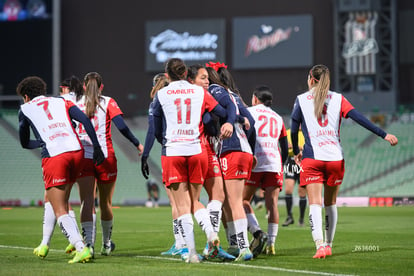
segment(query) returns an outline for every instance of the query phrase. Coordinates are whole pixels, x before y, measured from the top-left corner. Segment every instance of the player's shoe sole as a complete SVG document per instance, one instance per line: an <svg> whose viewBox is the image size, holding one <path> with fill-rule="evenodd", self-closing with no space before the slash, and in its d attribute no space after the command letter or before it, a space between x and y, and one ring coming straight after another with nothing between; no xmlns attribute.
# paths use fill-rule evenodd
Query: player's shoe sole
<svg viewBox="0 0 414 276"><path fill-rule="evenodd" d="M259 254L263 252L264 246L265 246L268 239L268 237L266 233L261 230L259 230L254 234L254 238L251 242L250 245L250 249L252 253L254 258L256 258Z"/></svg>

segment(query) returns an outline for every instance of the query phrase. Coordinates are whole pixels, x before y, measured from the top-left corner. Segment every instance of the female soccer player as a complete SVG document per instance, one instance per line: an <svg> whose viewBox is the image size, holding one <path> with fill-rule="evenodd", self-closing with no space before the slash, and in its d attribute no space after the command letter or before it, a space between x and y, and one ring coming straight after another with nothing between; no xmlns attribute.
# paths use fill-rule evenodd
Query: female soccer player
<svg viewBox="0 0 414 276"><path fill-rule="evenodd" d="M234 124L234 130L230 138L222 140L218 152L224 181L225 193L225 201L223 206L223 210L226 222L229 245L228 252L237 257L235 261L244 261L251 260L253 257L249 248L248 234L247 229L247 221L243 206L243 192L245 180L249 178L253 162L253 153L252 146L254 147L254 141L249 141L242 124L238 120ZM235 94L230 93L227 86L223 84L216 70L220 67L210 64L206 64L209 75L210 86L209 91L221 105L225 107L232 106L236 107L236 115L241 115L248 118L251 126L254 125L254 121L249 112L242 112L242 109L246 110L244 106ZM249 128L252 133L253 127ZM226 66L221 64L218 66Z"/></svg>
<svg viewBox="0 0 414 276"><path fill-rule="evenodd" d="M268 86L259 86L254 90L252 98L252 106L248 108L255 121L256 136L255 155L257 159L257 163L245 185L244 189L243 198L244 208L246 212L248 223L248 229L254 238L250 246L253 256L256 257L262 252L267 241L266 254L275 255L275 251L274 247L278 231L279 216L278 207L278 197L283 185L283 170L282 165L287 158L288 150L286 131L282 117L271 109L273 95ZM250 203L258 187L265 191L265 201L266 207L269 212L268 221L268 234L262 231Z"/></svg>
<svg viewBox="0 0 414 276"><path fill-rule="evenodd" d="M338 216L337 215L336 199L344 174L344 161L339 134L341 118L350 118L362 126L386 140L394 147L399 142L396 136L388 134L368 120L351 105L341 94L329 90L330 84L330 76L329 69L324 65L315 65L310 69L307 80L309 91L297 96L292 113L291 133L292 143L295 160L302 168L300 179L300 186L306 186L310 206L309 219L313 239L317 250L313 258L323 258L332 254L332 243L334 238ZM299 126L301 126L305 139L303 151L298 150L298 136ZM326 223L325 229L325 243L322 231L322 204L324 202ZM322 190L324 187L324 194L322 203Z"/></svg>
<svg viewBox="0 0 414 276"><path fill-rule="evenodd" d="M218 104L211 95L200 86L190 84L186 79L187 69L183 61L173 57L166 63L166 72L171 82L168 86L158 91L154 99L153 111L155 135L158 141L162 143L162 155L163 181L170 190L172 198L177 208L178 214L178 223L189 251L187 262L199 262L200 258L196 252L193 228L192 213L206 234L209 244L211 256L218 253L219 239L213 228L207 211L203 205L198 201L203 183L207 172L207 154L200 142L200 137L204 131L201 117L204 111L211 111L221 117L226 117L226 112Z"/></svg>
<svg viewBox="0 0 414 276"><path fill-rule="evenodd" d="M46 84L40 77L27 77L20 82L17 88L17 94L23 97L24 103L19 110L19 134L22 147L29 149L42 147L42 162L43 178L45 183L46 195L52 206L59 225L71 244L75 246L76 253L73 259L68 263L87 262L93 257L90 251L85 244L79 232L78 226L68 214L68 201L72 186L79 174L82 165L83 155L82 147L72 125L71 119L75 119L84 125L85 132L91 140L92 154L91 162L98 165L104 161L104 156L92 125L86 116L70 101L55 97L46 97ZM30 140L30 127L34 134L37 140Z"/></svg>
<svg viewBox="0 0 414 276"><path fill-rule="evenodd" d="M123 119L123 113L114 99L110 97L101 95L104 87L101 75L95 72L90 72L84 76L84 94L77 105L90 119L95 129L106 158L102 165L97 166L91 162L91 144L90 139L86 136L82 125L78 125L77 131L81 141L85 149L85 164L81 172L82 174L78 181L80 190L81 200L86 213L90 214L89 219L82 222L82 226L85 240L92 249L94 245L93 223L92 218L94 203L95 178L99 193L99 203L101 214L102 242L101 255L109 256L115 247L111 239L113 224L112 197L114 192L117 175L117 161L112 143L111 132L111 123L112 121L122 134L136 147L140 156L143 150L143 146L130 130Z"/></svg>
<svg viewBox="0 0 414 276"><path fill-rule="evenodd" d="M216 128L215 130L216 125L210 113L205 113L203 116L204 130L205 130L202 142L206 149L208 154L208 170L204 185L205 188L209 197L209 201L206 207L209 213L214 232L219 233L222 216L222 208L225 197L222 173L218 157L215 151L215 146L219 138ZM208 91L209 81L208 73L205 67L201 65L193 65L188 68L187 78L189 82L202 87ZM224 129L229 129L228 136L231 136L234 122L232 121L235 116L229 116L221 128ZM235 257L227 253L220 247L217 257L227 260L234 260ZM235 114L235 109L232 103L227 111L228 114L232 112ZM208 255L208 246L206 245L202 255Z"/></svg>
<svg viewBox="0 0 414 276"><path fill-rule="evenodd" d="M167 251L161 252L161 255L169 255L174 256L179 255L179 256L188 254L188 250L187 248L181 232L179 229L178 220L178 214L177 209L175 203L172 199L170 189L164 186L172 209L172 220L174 240L174 244ZM155 139L153 119L153 100L150 104L148 114L148 128L145 140L145 144L143 153L141 159L141 171L144 177L148 180L149 174L149 168L147 160L154 143ZM168 85L170 81L165 73L159 73L154 76L153 81L153 86L150 93L150 98L153 99L158 91Z"/></svg>
<svg viewBox="0 0 414 276"><path fill-rule="evenodd" d="M44 204L43 227L42 240L39 246L34 249L33 253L37 256L44 258L46 257L49 251L49 247L51 238L53 234L56 222L56 217L53 211L53 209L47 197L46 191L45 190L44 199ZM60 89L61 89L60 96L65 99L76 103L76 98L80 98L82 96L83 90L81 81L75 76L70 76L72 77L61 82ZM75 213L69 203L69 209L68 214L73 220L76 225L77 223ZM66 252L70 253L76 249L73 245L69 244L66 248Z"/></svg>

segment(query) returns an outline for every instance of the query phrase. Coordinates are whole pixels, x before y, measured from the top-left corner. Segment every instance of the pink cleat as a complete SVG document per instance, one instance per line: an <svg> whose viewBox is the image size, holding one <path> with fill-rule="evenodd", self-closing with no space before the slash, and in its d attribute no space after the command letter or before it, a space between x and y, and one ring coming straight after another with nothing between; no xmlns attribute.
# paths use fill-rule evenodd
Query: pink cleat
<svg viewBox="0 0 414 276"><path fill-rule="evenodd" d="M332 250L331 245L330 247L329 245L325 247L325 255L327 256L331 256L332 254Z"/></svg>
<svg viewBox="0 0 414 276"><path fill-rule="evenodd" d="M324 258L322 259L324 259L326 255L325 250L326 249L322 246L320 246L317 250L314 256L312 257L318 259Z"/></svg>

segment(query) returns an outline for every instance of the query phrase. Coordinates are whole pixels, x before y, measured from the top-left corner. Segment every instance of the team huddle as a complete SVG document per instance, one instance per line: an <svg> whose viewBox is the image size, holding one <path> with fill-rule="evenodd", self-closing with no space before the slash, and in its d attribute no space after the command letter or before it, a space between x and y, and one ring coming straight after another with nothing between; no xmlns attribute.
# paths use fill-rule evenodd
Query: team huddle
<svg viewBox="0 0 414 276"><path fill-rule="evenodd" d="M25 100L19 112L19 133L22 146L29 149L42 147L42 166L45 185L45 210L42 242L33 252L43 259L48 255L50 241L56 220L69 242L66 252L74 256L68 263L89 262L95 255L96 217L94 209L95 191L99 191L99 204L101 211L102 243L101 255L110 255L116 246L111 239L113 222L112 200L117 174L117 163L111 139L111 121L136 148L141 156L141 170L146 179L149 175L148 157L155 139L162 145L161 161L163 182L172 208L173 234L176 242L162 255L180 255L183 261L193 263L214 259L230 261L249 261L261 254L274 255L279 223L278 198L284 182L283 166L288 160L289 148L296 166L300 166L300 185L306 192L309 202L309 220L316 251L314 258L324 258L331 255L337 220L336 198L344 175L344 161L339 136L341 118L350 118L395 146L399 139L374 125L361 114L340 94L329 90L330 82L328 67L316 64L308 74L308 91L298 96L292 112L289 138L282 117L271 108L273 95L268 86L258 86L253 92L250 108L243 100L226 64L209 62L204 66L198 65L188 66L180 59L172 58L165 64L165 72L154 76L148 119L148 129L144 147L129 129L115 100L102 94L103 84L101 76L94 72L87 74L82 83L74 78L61 89L70 92L60 97L47 97L45 82L37 77L28 77L18 84L17 92ZM258 189L263 190L268 214L268 231L262 230L251 206L252 198ZM73 182L78 182L82 206L80 219L82 231L80 232L68 202ZM206 236L206 245L201 255L195 250L193 216ZM228 249L222 249L219 233L221 228L225 229ZM201 191L204 186L210 200L205 207L199 200ZM325 236L322 231L322 207L326 215ZM304 145L300 144L300 135L303 131ZM36 139L30 140L30 128ZM249 231L254 239L249 241Z"/></svg>

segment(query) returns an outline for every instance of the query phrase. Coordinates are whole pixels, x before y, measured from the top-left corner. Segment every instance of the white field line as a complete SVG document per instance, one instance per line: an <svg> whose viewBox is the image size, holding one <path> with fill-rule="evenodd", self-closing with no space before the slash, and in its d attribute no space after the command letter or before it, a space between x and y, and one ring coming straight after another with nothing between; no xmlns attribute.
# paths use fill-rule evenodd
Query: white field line
<svg viewBox="0 0 414 276"><path fill-rule="evenodd" d="M269 271L278 271L290 273L299 273L312 275L341 276L350 276L353 274L338 274L316 271L300 270L294 269L290 269L275 267L263 266L259 266L247 264L243 264L231 262L203 262L203 264L213 265L226 266L231 266L247 268L264 270ZM134 256L134 258L143 259L167 260L172 261L177 261L182 262L182 260L178 258L165 257L151 256ZM33 250L33 248L17 246L0 245L0 248L10 249ZM51 249L48 251L57 252L63 252L62 248L59 250L55 249Z"/></svg>

